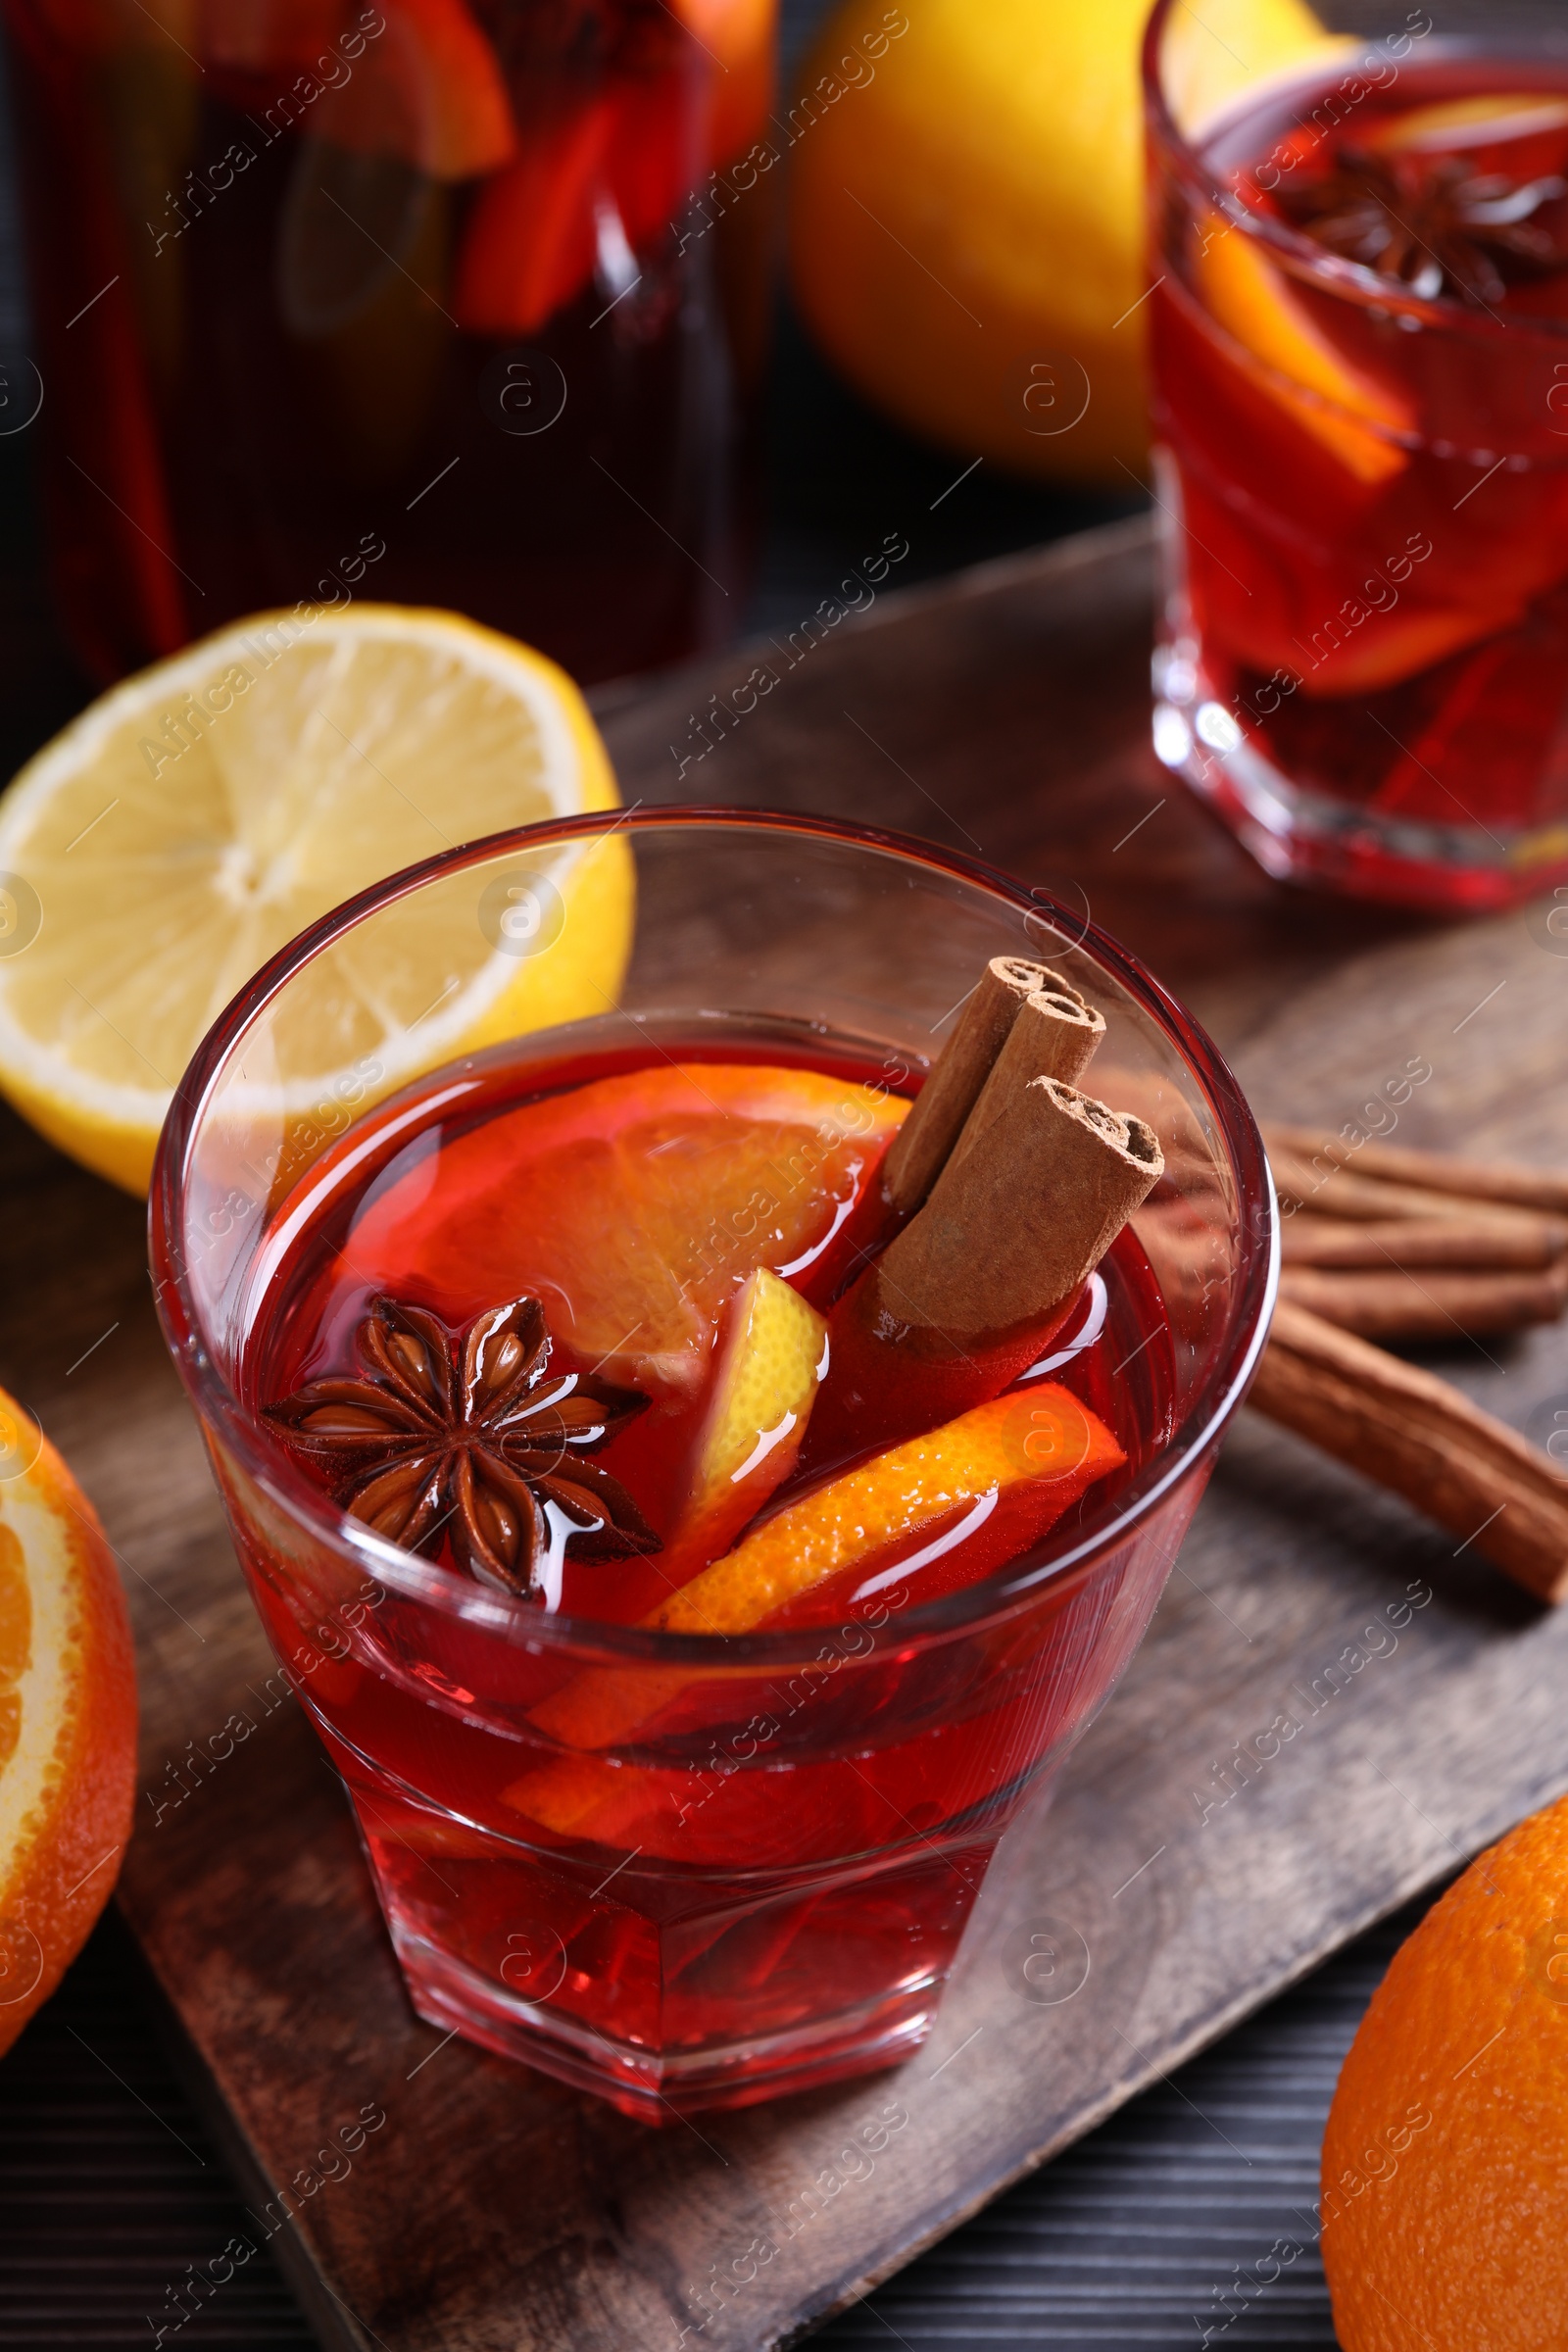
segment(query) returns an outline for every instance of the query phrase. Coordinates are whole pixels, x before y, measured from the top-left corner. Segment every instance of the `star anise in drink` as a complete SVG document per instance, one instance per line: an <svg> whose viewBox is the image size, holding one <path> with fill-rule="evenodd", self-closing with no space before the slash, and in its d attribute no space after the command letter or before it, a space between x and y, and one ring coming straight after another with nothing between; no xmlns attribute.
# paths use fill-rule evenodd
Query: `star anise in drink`
<svg viewBox="0 0 1568 2352"><path fill-rule="evenodd" d="M550 1372L551 1342L541 1301L529 1296L487 1309L456 1332L430 1310L383 1296L374 1298L356 1332L356 1348L364 1372L322 1376L264 1411L289 1446L318 1470L344 1509L395 1544L430 1555L447 1545L455 1562L480 1581L520 1595L547 1593L566 1544L596 1562L658 1550L662 1544L622 1484L587 1456L646 1404L647 1398L579 1374Z"/></svg>
<svg viewBox="0 0 1568 2352"><path fill-rule="evenodd" d="M1479 172L1462 157L1386 159L1347 146L1334 172L1314 183L1277 191L1287 217L1321 245L1392 278L1423 300L1453 293L1476 308L1501 302L1511 283L1568 268L1568 238L1536 218L1543 208L1568 194L1568 182L1557 174L1521 180L1496 172Z"/></svg>

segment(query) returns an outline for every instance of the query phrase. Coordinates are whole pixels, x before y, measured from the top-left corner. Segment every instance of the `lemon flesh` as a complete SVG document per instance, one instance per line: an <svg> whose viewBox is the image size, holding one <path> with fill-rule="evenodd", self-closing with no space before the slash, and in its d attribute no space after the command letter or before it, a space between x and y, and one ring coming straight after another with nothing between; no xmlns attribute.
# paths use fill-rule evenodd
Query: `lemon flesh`
<svg viewBox="0 0 1568 2352"><path fill-rule="evenodd" d="M827 1322L791 1286L767 1269L753 1273L735 1301L689 1496L671 1540L664 1566L697 1545L710 1558L721 1551L794 1468L813 1401L828 1365Z"/></svg>
<svg viewBox="0 0 1568 2352"><path fill-rule="evenodd" d="M522 824L615 806L610 761L576 688L551 662L513 641L447 613L363 604L346 611L261 614L129 679L97 702L20 772L0 808L0 1089L51 1141L129 1191L144 1192L171 1095L206 1029L259 967L306 926L374 881L461 843ZM375 916L322 957L269 1021L268 1066L257 1083L276 1096L279 1117L306 1108L341 1071L374 1063L379 1093L453 1054L530 1027L605 1010L618 989L632 919L630 857L617 839L541 858L557 917L542 952L520 956L474 916L472 880L446 882Z"/></svg>

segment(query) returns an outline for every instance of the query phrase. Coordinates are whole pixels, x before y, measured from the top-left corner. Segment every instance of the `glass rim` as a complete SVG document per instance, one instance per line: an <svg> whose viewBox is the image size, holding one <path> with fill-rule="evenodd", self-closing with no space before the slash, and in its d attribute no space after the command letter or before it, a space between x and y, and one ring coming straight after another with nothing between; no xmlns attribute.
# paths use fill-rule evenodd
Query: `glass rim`
<svg viewBox="0 0 1568 2352"><path fill-rule="evenodd" d="M1206 1032L1136 956L1043 885L1027 886L987 862L895 831L793 811L691 804L551 818L444 850L370 886L321 915L269 959L210 1026L180 1079L159 1140L149 1200L149 1259L162 1332L201 1421L217 1422L227 1449L270 1500L327 1549L391 1591L528 1646L559 1645L576 1657L710 1667L798 1666L814 1661L831 1625L725 1636L683 1634L543 1611L404 1550L337 1509L265 1432L214 1361L188 1273L180 1229L190 1152L209 1098L244 1033L304 966L368 917L434 882L498 858L583 837L705 830L794 836L880 854L982 889L1025 919L1032 914L1092 957L1139 1007L1198 1085L1236 1177L1240 1264L1231 1337L1219 1361L1206 1373L1178 1428L1106 1521L1044 1560L1005 1563L976 1584L855 1630L869 1637L858 1659L891 1645L928 1646L1024 1607L1041 1588L1092 1567L1131 1539L1212 1448L1247 1392L1265 1343L1278 1284L1279 1217L1261 1136L1241 1088ZM1264 1207L1261 1221L1247 1214L1253 1201Z"/></svg>
<svg viewBox="0 0 1568 2352"><path fill-rule="evenodd" d="M1378 305L1393 314L1413 317L1434 329L1485 338L1568 340L1568 319L1533 316L1504 318L1492 311L1478 312L1452 296L1424 297L1369 267L1331 252L1287 221L1250 210L1213 175L1199 145L1177 123L1164 95L1160 50L1166 24L1188 0L1155 0L1141 42L1141 74L1147 129L1178 160L1185 177L1235 226L1268 246L1326 291L1363 306ZM1556 56L1568 65L1568 33L1554 37L1545 28L1519 24L1502 37L1481 32L1428 33L1440 54L1494 54L1497 37L1517 42L1519 56ZM1308 67L1258 77L1257 90L1280 95L1314 77ZM1244 91L1211 119L1216 126L1247 102ZM1371 48L1390 35L1339 36Z"/></svg>

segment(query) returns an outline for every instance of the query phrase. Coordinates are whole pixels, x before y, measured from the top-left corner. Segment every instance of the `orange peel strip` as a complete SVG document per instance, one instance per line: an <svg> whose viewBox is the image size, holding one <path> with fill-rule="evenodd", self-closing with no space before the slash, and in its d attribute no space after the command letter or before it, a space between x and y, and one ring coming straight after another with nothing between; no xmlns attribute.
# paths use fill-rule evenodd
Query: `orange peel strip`
<svg viewBox="0 0 1568 2352"><path fill-rule="evenodd" d="M900 1553L952 1527L983 1500L1034 1488L1040 1500L1024 1542L1039 1534L1094 1482L1127 1459L1112 1433L1066 1389L1044 1384L982 1404L940 1428L889 1450L781 1510L651 1613L644 1623L669 1631L733 1635L757 1629L805 1594L851 1570L896 1573ZM545 1701L533 1713L534 1725L571 1747L601 1750L651 1722L683 1692L750 1670L636 1669L591 1669ZM524 1776L502 1792L507 1805L561 1833L572 1833L601 1801L604 1769L586 1757L561 1760ZM1001 1563L988 1556L982 1573Z"/></svg>
<svg viewBox="0 0 1568 2352"><path fill-rule="evenodd" d="M1409 454L1395 436L1414 429L1410 404L1348 364L1315 323L1266 252L1247 230L1221 222L1195 266L1197 288L1213 320L1258 366L1250 378L1332 457L1362 483L1376 488L1407 466Z"/></svg>

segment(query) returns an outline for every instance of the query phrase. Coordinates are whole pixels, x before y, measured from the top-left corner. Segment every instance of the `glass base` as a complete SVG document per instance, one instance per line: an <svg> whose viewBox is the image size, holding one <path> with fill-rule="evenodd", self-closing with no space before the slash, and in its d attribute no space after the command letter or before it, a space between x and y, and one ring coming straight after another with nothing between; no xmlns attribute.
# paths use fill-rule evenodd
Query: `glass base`
<svg viewBox="0 0 1568 2352"><path fill-rule="evenodd" d="M1523 905L1568 877L1568 834L1561 825L1531 833L1494 833L1473 825L1447 826L1402 820L1295 784L1251 742L1242 736L1221 702L1205 700L1200 683L1191 705L1165 701L1154 706L1153 734L1155 754L1216 812L1267 873L1281 879L1437 912L1495 912Z"/></svg>
<svg viewBox="0 0 1568 2352"><path fill-rule="evenodd" d="M921 1834L895 1849L782 1868L694 1867L636 1847L631 1853L587 1845L548 1848L438 1809L331 1738L328 1749L347 1783L380 1903L415 2007L423 2018L656 2123L704 2108L740 2106L896 2063L924 2040L1002 1826L998 1818Z"/></svg>
<svg viewBox="0 0 1568 2352"><path fill-rule="evenodd" d="M921 2046L934 2022L943 1984L935 1978L863 2005L861 2009L766 2034L686 2052L654 2053L609 2036L557 2011L511 1994L418 1936L400 1935L394 1922L393 1938L413 2005L424 2022L609 2101L621 2112L658 2126L703 2110L745 2106L897 2064Z"/></svg>

